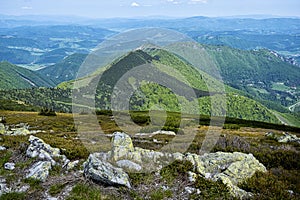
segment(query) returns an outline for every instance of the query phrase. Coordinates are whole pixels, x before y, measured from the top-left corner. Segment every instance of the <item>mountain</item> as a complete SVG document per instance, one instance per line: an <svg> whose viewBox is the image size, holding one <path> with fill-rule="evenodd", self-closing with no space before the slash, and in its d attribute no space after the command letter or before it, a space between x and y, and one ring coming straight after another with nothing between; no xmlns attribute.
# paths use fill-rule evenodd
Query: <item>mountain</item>
<svg viewBox="0 0 300 200"><path fill-rule="evenodd" d="M20 67L17 66L7 62L0 62L0 73L1 77L0 82L0 89L4 90L13 89L31 88L36 87L51 87L55 85L51 80L51 79L45 77L41 75L36 72Z"/></svg>
<svg viewBox="0 0 300 200"><path fill-rule="evenodd" d="M75 79L76 77L77 72L80 66L83 62L87 55L83 54L76 53L69 56L68 56L61 61L55 64L48 67L46 67L37 71L39 74L44 75L51 79L57 84L66 81Z"/></svg>
<svg viewBox="0 0 300 200"><path fill-rule="evenodd" d="M133 51L114 61L103 71L79 80L76 84L76 88L73 94L75 98L75 104L79 105L83 102L90 102L91 88L96 87L95 103L97 109L111 109L112 98L122 98L122 92L128 93L132 88L134 92L129 101L129 110L148 110L156 106L168 111L180 112L183 104L187 112L195 113L199 112L204 115L222 115L221 108L216 111L211 111L212 106L211 97L220 101L213 106L224 103L221 99L224 94L218 90L220 82L206 73L200 70L196 70L192 65L181 59L177 56L165 50L151 48L147 49ZM239 91L225 85L227 93L225 102L228 108L227 115L231 117L252 120L276 123L280 123L276 116L264 106L256 101L241 95ZM141 66L151 64L155 67L145 73L146 68L142 70L137 70L137 66ZM190 88L196 93L196 97L190 97L187 92ZM59 87L73 86L72 82L67 83L62 83ZM176 95L172 89L167 87L168 83L176 89ZM144 80L141 85L136 85L139 79ZM184 78L182 78L173 71L179 71ZM117 82L123 79L123 81L120 86ZM118 97L113 96L114 92L118 93ZM207 87L207 83L211 86L209 91ZM129 74L135 70L134 76ZM149 81L145 81L147 77L151 77ZM198 103L200 110L196 111ZM155 82L157 79L159 83Z"/></svg>

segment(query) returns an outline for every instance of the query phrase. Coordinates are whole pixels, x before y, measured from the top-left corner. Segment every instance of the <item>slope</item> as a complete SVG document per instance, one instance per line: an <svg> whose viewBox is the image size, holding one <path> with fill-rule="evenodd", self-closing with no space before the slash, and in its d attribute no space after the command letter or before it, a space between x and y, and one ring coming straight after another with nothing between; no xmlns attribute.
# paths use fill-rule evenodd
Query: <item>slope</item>
<svg viewBox="0 0 300 200"><path fill-rule="evenodd" d="M50 78L57 84L58 84L65 81L72 80L76 78L76 74L80 66L86 57L88 55L76 53L71 55L66 57L66 58L54 65L41 69L37 71L39 74L44 75Z"/></svg>
<svg viewBox="0 0 300 200"><path fill-rule="evenodd" d="M11 89L31 88L34 87L50 87L54 86L54 83L49 79L33 71L11 64L7 62L0 62L0 73L1 77L0 82L0 89L6 89L4 90Z"/></svg>

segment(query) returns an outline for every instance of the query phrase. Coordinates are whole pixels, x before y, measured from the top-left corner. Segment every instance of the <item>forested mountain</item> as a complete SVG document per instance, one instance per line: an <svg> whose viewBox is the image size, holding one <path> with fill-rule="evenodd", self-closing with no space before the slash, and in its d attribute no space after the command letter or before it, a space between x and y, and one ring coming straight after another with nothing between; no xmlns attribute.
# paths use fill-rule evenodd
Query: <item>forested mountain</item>
<svg viewBox="0 0 300 200"><path fill-rule="evenodd" d="M37 71L39 74L44 75L48 77L53 80L56 84L58 84L62 82L75 79L76 77L77 72L80 66L86 57L88 55L84 54L81 54L77 53L69 56L57 63L48 67L41 69Z"/></svg>
<svg viewBox="0 0 300 200"><path fill-rule="evenodd" d="M11 64L7 62L0 62L0 76L1 74L0 83L0 89L4 90L13 89L31 88L34 87L51 87L55 85L55 83L48 78L33 71Z"/></svg>

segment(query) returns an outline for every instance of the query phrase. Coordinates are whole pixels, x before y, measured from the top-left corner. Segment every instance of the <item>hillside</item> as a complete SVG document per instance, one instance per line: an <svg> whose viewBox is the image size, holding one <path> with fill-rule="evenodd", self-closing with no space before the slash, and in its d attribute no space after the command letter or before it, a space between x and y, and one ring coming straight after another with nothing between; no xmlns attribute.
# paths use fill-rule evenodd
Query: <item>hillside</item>
<svg viewBox="0 0 300 200"><path fill-rule="evenodd" d="M86 57L88 55L76 53L69 56L68 56L61 61L55 64L37 71L39 74L44 75L51 79L57 84L61 83L62 82L75 79L76 77L77 72L80 66Z"/></svg>
<svg viewBox="0 0 300 200"><path fill-rule="evenodd" d="M36 72L11 64L7 62L0 62L0 72L1 76L0 83L0 89L6 89L4 90L15 89L29 88L36 87L51 87L55 85L51 80L51 79L45 77L41 75Z"/></svg>

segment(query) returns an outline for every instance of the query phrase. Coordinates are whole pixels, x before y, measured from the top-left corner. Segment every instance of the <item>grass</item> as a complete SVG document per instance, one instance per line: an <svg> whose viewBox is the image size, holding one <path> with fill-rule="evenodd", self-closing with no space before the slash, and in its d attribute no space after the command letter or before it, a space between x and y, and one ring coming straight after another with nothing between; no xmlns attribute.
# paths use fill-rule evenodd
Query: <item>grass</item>
<svg viewBox="0 0 300 200"><path fill-rule="evenodd" d="M23 193L15 192L9 192L11 193L7 193L0 196L0 200L25 200L26 198L26 194L22 192Z"/></svg>
<svg viewBox="0 0 300 200"><path fill-rule="evenodd" d="M70 193L70 196L66 199L69 200L109 200L118 199L111 196L105 195L101 193L101 191L97 187L90 185L83 184L81 183L77 183L79 184L75 185Z"/></svg>
<svg viewBox="0 0 300 200"><path fill-rule="evenodd" d="M52 196L54 196L58 194L64 189L66 185L61 183L56 183L58 184L51 185L49 190L49 194Z"/></svg>

